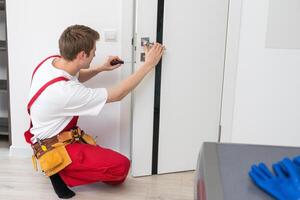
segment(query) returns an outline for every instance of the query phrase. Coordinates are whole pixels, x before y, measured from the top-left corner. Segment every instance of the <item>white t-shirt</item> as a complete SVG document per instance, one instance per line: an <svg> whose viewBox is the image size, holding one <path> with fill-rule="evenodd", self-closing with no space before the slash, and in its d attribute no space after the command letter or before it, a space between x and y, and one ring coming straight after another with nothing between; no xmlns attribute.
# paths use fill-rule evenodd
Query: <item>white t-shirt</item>
<svg viewBox="0 0 300 200"><path fill-rule="evenodd" d="M98 88L94 89L88 88L79 82L77 76L72 76L68 73L66 71L55 68L52 64L54 58L50 58L37 70L32 81L29 96L28 102L44 84L53 79L62 76L68 78L70 81L60 81L48 86L40 96L36 100L31 107L30 114L33 126L29 131L35 136L30 140L34 143L36 142L36 138L42 139L49 138L61 132L68 124L72 120L73 116L88 116L86 115L94 116L98 115L105 104L107 99L107 90L104 88Z"/></svg>

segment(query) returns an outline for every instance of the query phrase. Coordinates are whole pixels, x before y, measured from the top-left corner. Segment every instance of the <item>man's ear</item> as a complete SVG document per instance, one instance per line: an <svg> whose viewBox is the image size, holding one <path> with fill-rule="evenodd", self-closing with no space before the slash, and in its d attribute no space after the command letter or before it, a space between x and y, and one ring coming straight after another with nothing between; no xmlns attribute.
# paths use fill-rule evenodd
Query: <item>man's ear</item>
<svg viewBox="0 0 300 200"><path fill-rule="evenodd" d="M84 51L80 51L77 55L76 57L78 60L82 60L86 57L86 53Z"/></svg>

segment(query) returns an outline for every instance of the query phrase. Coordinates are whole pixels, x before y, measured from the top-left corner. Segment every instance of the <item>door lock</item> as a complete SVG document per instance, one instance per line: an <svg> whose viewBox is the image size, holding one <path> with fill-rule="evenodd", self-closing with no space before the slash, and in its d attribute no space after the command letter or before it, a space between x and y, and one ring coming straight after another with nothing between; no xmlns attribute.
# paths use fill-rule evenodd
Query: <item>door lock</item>
<svg viewBox="0 0 300 200"><path fill-rule="evenodd" d="M150 48L153 44L154 46L154 42L150 42L150 38L148 37L142 37L141 40L141 45L142 47L146 46L150 46Z"/></svg>

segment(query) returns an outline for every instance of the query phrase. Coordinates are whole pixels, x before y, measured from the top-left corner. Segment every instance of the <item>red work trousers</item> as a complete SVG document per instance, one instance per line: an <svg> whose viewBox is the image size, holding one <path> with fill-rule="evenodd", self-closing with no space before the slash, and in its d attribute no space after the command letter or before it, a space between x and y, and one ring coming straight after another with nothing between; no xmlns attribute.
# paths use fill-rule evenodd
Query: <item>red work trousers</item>
<svg viewBox="0 0 300 200"><path fill-rule="evenodd" d="M126 157L115 151L98 146L90 145L88 144L74 143L66 146L66 148L72 161L73 162L59 173L59 174L66 184L71 187L76 186L97 182L101 181L108 184L119 184L125 181L130 167L130 161Z"/></svg>

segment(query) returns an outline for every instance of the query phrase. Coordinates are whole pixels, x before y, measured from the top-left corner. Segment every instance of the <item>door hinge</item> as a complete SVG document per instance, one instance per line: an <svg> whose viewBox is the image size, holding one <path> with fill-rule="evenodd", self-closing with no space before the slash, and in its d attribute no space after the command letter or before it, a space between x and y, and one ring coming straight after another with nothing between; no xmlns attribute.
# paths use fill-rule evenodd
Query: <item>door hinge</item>
<svg viewBox="0 0 300 200"><path fill-rule="evenodd" d="M137 33L133 33L133 36L131 40L132 46L132 57L133 63L136 63L137 58L136 60L137 43Z"/></svg>
<svg viewBox="0 0 300 200"><path fill-rule="evenodd" d="M136 46L137 42L137 33L134 33L132 39L131 38L131 43L133 47L134 51L136 51L136 48L137 44Z"/></svg>

